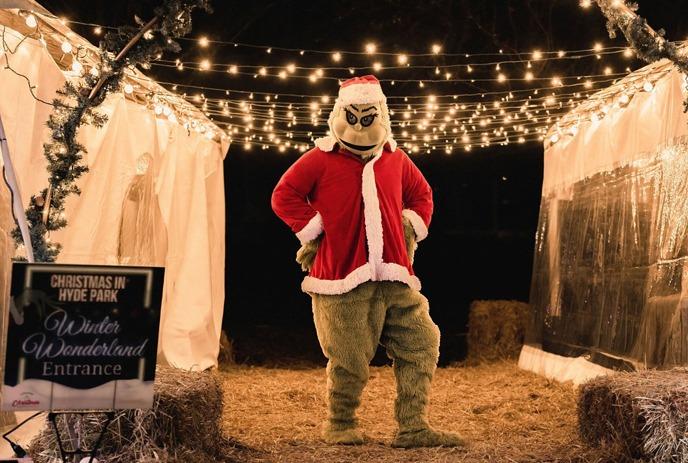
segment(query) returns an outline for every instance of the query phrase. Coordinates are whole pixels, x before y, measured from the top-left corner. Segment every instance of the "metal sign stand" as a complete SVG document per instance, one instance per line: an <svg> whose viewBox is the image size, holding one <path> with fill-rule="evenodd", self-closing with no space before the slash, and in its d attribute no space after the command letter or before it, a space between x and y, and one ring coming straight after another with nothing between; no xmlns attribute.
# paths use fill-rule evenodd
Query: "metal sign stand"
<svg viewBox="0 0 688 463"><path fill-rule="evenodd" d="M115 410L110 410L106 411L77 411L49 412L48 417L57 440L58 446L63 463L70 463L75 461L73 457L82 456L89 456L87 463L93 463L97 452L100 448L104 437L110 425L115 419ZM67 430L69 441L72 444L73 450L69 450L65 449L64 442L60 433L57 422L58 417L62 416L66 418L72 415L78 415L82 416L89 415L104 415L106 420L98 437L92 448L88 449L82 448L81 429L77 429L70 424L69 420L66 421Z"/></svg>

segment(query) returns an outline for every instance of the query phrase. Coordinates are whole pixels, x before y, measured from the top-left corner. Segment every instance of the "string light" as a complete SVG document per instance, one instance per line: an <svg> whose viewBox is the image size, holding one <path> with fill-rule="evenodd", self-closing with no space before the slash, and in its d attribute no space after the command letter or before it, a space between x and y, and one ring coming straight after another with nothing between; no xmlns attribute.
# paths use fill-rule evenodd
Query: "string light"
<svg viewBox="0 0 688 463"><path fill-rule="evenodd" d="M180 116L186 121L190 121L205 132L207 137L213 139L217 136L224 137L224 133L204 116L200 119L201 114L193 105L186 101L183 96L165 91L161 92L151 91L153 87L149 78L138 75L126 70L122 89L125 94L131 94L135 91L131 81L140 81L142 86L146 91L145 97L142 93L139 97L168 101L176 110L166 109L169 113L166 118L176 124ZM95 77L99 76L98 64L88 52L98 50L88 44L80 45L76 54L71 43L65 38L60 38L58 34L42 36L41 40L45 47L50 42L51 48L58 47L65 54L74 54L71 63L71 71L77 74L82 74L88 66L88 73ZM3 43L5 43L6 35L12 35L12 31L4 30L0 32ZM21 41L14 51L8 49L9 53L14 54L22 44L27 42ZM42 100L32 93L33 97L49 105L53 103ZM26 76L30 88L35 88L33 87ZM8 61L7 66L11 66Z"/></svg>
<svg viewBox="0 0 688 463"><path fill-rule="evenodd" d="M205 48L209 46L209 39L205 36L203 36L199 38L198 42L199 46Z"/></svg>
<svg viewBox="0 0 688 463"><path fill-rule="evenodd" d="M367 54L373 54L377 51L377 47L374 43L370 42L365 45L365 50Z"/></svg>
<svg viewBox="0 0 688 463"><path fill-rule="evenodd" d="M332 54L332 58L334 62L340 62L341 60L341 53L337 52L336 52Z"/></svg>
<svg viewBox="0 0 688 463"><path fill-rule="evenodd" d="M390 113L398 112L395 134L405 134L397 139L411 152L427 152L438 148L447 153L462 147L467 151L477 147L539 140L543 140L549 127L588 95L572 92L569 99L565 100L562 93L540 97L537 89L514 89L515 94L522 95L515 98L511 92L498 92L492 100L485 100L487 96L497 92L481 92L468 96L474 101L460 101L454 107L447 100L456 99L458 95L440 95L423 104L409 103L409 110L403 110L403 104L393 102L417 97L421 95L390 95ZM219 98L213 101L201 94L197 104L208 115L220 114L233 122L226 124L226 134L238 141L247 138L244 143L264 149L275 145L280 152L287 149L304 150L310 145L303 138L310 140L322 134L326 127L327 108L318 106L312 118L295 106L287 110L291 102L280 102L286 95L267 94L254 100L252 95L245 97L249 107L240 120L229 98L222 103ZM267 66L253 68L252 72L283 79L301 69L291 62L291 67L274 68ZM476 62L471 64L455 63L437 67L437 75L451 80L454 73L446 70L454 66L472 73L474 66L486 66L487 63ZM564 84L562 77L536 78L530 70L522 80L547 80L554 88ZM560 58L566 57L566 51L541 52L532 56L533 60ZM176 120L176 113L157 104L150 109L157 114L167 112L168 119ZM464 81L493 81L504 82L509 80L504 71L489 79L464 79ZM335 72L326 77L322 67L310 73L316 78L341 79ZM398 65L413 69L408 63L410 54L395 55ZM579 75L579 82L565 85L592 87L594 81ZM227 72L239 74L239 66L234 64L225 68ZM488 65L492 69L501 70L506 60ZM421 89L427 82L439 82L443 80L422 79L417 81ZM328 104L331 97L326 94L317 97L322 104ZM464 144L459 139L464 132L474 132ZM195 68L211 70L214 66L198 62ZM280 129L275 125L282 121L293 125ZM343 52L329 52L336 63L335 54L341 59ZM355 73L355 68L341 68L350 73ZM396 78L389 81L416 81ZM198 132L208 133L203 125ZM296 137L302 137L300 142L291 142ZM304 126L314 120L313 128ZM220 89L229 95L229 89ZM564 77L572 81L576 77ZM435 55L441 50L432 50ZM378 51L375 47L370 55ZM601 79L594 82L604 83ZM178 63L184 69L184 63ZM382 70L382 61L378 65Z"/></svg>
<svg viewBox="0 0 688 463"><path fill-rule="evenodd" d="M442 49L442 46L438 44L433 44L431 48L432 53L436 55L440 53Z"/></svg>
<svg viewBox="0 0 688 463"><path fill-rule="evenodd" d="M38 24L37 21L36 17L32 14L28 14L25 19L25 21L26 25L30 28L36 28Z"/></svg>
<svg viewBox="0 0 688 463"><path fill-rule="evenodd" d="M77 59L73 60L71 68L72 68L72 71L80 75L83 71L83 66Z"/></svg>

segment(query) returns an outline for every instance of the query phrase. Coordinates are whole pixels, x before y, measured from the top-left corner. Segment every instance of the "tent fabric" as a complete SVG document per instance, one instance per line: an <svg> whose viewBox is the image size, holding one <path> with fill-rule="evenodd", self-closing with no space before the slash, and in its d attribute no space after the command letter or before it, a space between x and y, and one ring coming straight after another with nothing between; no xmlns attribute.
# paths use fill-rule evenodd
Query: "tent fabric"
<svg viewBox="0 0 688 463"><path fill-rule="evenodd" d="M580 357L604 369L625 370L668 367L688 364L688 169L688 117L683 110L686 87L684 76L664 61L636 72L653 83L651 91L632 85L633 74L616 84L616 92L625 92L632 97L626 106L609 104L607 116L600 120L580 122L576 133L546 147L543 189L536 243L530 299L534 315L522 356L522 366L533 371L551 371L555 377L577 381L596 370L583 368L560 375L549 363ZM589 117L581 109L566 116L570 121Z"/></svg>
<svg viewBox="0 0 688 463"><path fill-rule="evenodd" d="M224 300L224 195L223 160L226 146L165 118L157 117L152 109L127 99L121 93L110 95L98 109L110 117L103 129L87 125L81 127L78 138L88 151L84 159L90 170L78 182L83 194L68 198L66 208L67 228L52 233L50 239L64 246L57 262L81 264L131 264L133 256L122 254L122 249L141 249L142 243L129 240L142 239L155 243L156 249L144 255L137 255L135 263L139 265L162 265L166 267L159 349L160 360L177 367L187 369L204 369L216 365ZM18 175L24 202L47 186L47 174L42 145L51 135L45 124L53 107L33 99L26 80L3 67L0 71L0 114L4 121L13 162ZM58 67L46 49L37 40L27 39L8 58L13 69L27 76L39 98L50 102L67 77ZM8 29L7 40L12 48L19 44L20 35ZM123 215L137 221L122 226ZM142 158L148 158L148 169L142 173ZM7 233L6 226L0 230L0 237Z"/></svg>
<svg viewBox="0 0 688 463"><path fill-rule="evenodd" d="M569 382L577 386L595 377L612 374L613 370L601 366L583 357L569 357L557 355L532 346L525 345L520 354L518 364L521 369L534 372L551 380L556 380L562 382Z"/></svg>

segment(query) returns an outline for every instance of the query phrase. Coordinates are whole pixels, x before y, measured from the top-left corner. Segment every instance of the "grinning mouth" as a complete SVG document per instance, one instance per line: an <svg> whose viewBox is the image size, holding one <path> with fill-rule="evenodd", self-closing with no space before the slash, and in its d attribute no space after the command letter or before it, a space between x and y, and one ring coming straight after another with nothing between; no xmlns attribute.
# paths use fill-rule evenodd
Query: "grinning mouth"
<svg viewBox="0 0 688 463"><path fill-rule="evenodd" d="M351 148L361 151L366 151L372 149L376 147L376 145L364 146L352 144L347 142L343 140L341 140L342 143L348 147Z"/></svg>

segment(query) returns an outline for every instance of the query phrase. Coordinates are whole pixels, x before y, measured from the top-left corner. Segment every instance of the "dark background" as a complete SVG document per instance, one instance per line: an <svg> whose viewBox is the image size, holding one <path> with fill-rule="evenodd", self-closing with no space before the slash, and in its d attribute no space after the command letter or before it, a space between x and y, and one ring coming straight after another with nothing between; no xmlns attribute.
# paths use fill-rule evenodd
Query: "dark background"
<svg viewBox="0 0 688 463"><path fill-rule="evenodd" d="M426 53L431 43L441 43L445 52L495 53L502 48L506 53L541 51L588 49L596 42L625 47L623 39L608 39L604 19L595 5L583 10L575 0L435 0L425 1L379 0L295 1L214 1L215 14L196 13L192 38L205 35L214 40L321 50L361 50L366 41L374 41L382 52ZM442 361L459 360L465 352L464 340L469 302L476 299L528 299L535 230L537 225L544 152L539 142L522 146L492 147L447 155L442 151L412 156L433 187L436 210L428 239L420 244L415 267L431 305L431 314L443 332ZM293 259L299 244L291 232L270 210L270 193L282 173L297 159L299 153L255 150L244 152L241 143L231 146L225 162L227 214L227 249L225 326L241 360L259 362L276 358L321 359L312 324L309 298L298 288L303 275ZM335 95L336 82L285 81L185 71L153 66L147 73L163 81L236 90ZM209 58L212 62L280 66L293 61L304 66L328 65L328 55L288 53L217 44L203 50L193 41L182 41L181 59L191 61ZM133 14L148 18L156 1L131 2L46 0L42 4L58 15L75 20L115 26L132 22ZM664 0L641 1L641 12L655 28L664 27L671 39L684 40L688 31L688 2ZM641 62L607 57L601 60L592 59L533 63L536 75L562 75L599 74L605 66L638 68ZM414 83L385 88L388 95L447 94L495 90L490 84L444 83L420 89ZM97 43L91 27L72 24L73 29ZM348 58L347 66L370 65L370 58ZM458 61L446 57L432 57L437 65ZM222 92L207 91L207 96L221 97ZM411 78L429 78L421 72ZM494 77L495 71L489 68L487 76Z"/></svg>

